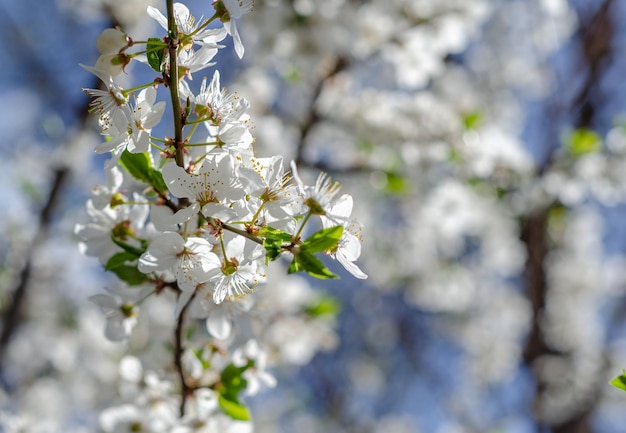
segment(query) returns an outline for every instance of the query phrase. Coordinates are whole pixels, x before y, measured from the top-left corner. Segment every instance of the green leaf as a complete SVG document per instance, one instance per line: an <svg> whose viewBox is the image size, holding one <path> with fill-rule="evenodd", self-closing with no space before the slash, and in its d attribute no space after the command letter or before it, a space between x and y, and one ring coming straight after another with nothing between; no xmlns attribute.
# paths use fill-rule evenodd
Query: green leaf
<svg viewBox="0 0 626 433"><path fill-rule="evenodd" d="M149 183L151 176L152 164L150 156L148 153L132 153L126 150L122 154L119 161L122 166L136 179L145 183Z"/></svg>
<svg viewBox="0 0 626 433"><path fill-rule="evenodd" d="M234 364L230 363L224 369L221 373L221 381L224 386L220 391L221 393L230 395L232 397L237 398L237 395L247 387L247 381L241 375L250 367L250 363L240 367L236 367Z"/></svg>
<svg viewBox="0 0 626 433"><path fill-rule="evenodd" d="M314 317L318 317L326 315L335 316L341 311L341 306L339 302L336 298L326 295L321 295L318 303L312 305L305 309L305 312L309 315Z"/></svg>
<svg viewBox="0 0 626 433"><path fill-rule="evenodd" d="M405 194L409 191L410 185L409 181L404 177L394 172L386 172L387 181L384 190L387 194L400 195Z"/></svg>
<svg viewBox="0 0 626 433"><path fill-rule="evenodd" d="M282 246L291 242L291 234L268 226L263 228L259 232L260 236L264 237L264 241L263 245L266 250L266 260L271 261L276 260L282 252Z"/></svg>
<svg viewBox="0 0 626 433"><path fill-rule="evenodd" d="M300 246L301 250L305 250L310 253L315 253L324 252L332 249L337 246L338 243L341 238L343 231L343 226L335 226L318 231L305 240Z"/></svg>
<svg viewBox="0 0 626 433"><path fill-rule="evenodd" d="M165 44L161 39L157 38L149 38L146 49L147 50L146 54L149 65L157 72L162 73L165 57Z"/></svg>
<svg viewBox="0 0 626 433"><path fill-rule="evenodd" d="M269 261L273 261L280 257L282 250L281 243L272 242L265 239L263 245L266 251L266 265Z"/></svg>
<svg viewBox="0 0 626 433"><path fill-rule="evenodd" d="M303 267L300 264L295 256L294 257L294 258L290 265L288 269L288 274L291 274L304 271Z"/></svg>
<svg viewBox="0 0 626 433"><path fill-rule="evenodd" d="M236 420L247 421L251 419L250 413L247 407L243 405L238 401L234 401L229 399L222 395L218 395L218 402L220 407L226 415Z"/></svg>
<svg viewBox="0 0 626 433"><path fill-rule="evenodd" d="M113 268L109 270L116 274L119 279L127 283L128 285L133 286L141 284L149 280L148 276L140 272L137 268L137 266L120 265Z"/></svg>
<svg viewBox="0 0 626 433"><path fill-rule="evenodd" d="M250 414L247 408L239 400L239 395L247 386L247 380L242 377L243 373L252 366L252 362L250 362L242 367L238 367L231 363L227 365L221 373L220 377L221 381L221 387L217 389L219 393L218 402L224 413L234 419L241 420L250 420Z"/></svg>
<svg viewBox="0 0 626 433"><path fill-rule="evenodd" d="M288 270L288 274L303 271L316 278L323 279L335 279L339 277L331 272L321 261L308 251L300 249L301 250L293 250L294 258Z"/></svg>
<svg viewBox="0 0 626 433"><path fill-rule="evenodd" d="M138 248L127 244L117 239L112 235L111 238L114 243L121 248L126 252L133 255L137 258L141 256L145 251L147 247L142 240L142 248Z"/></svg>
<svg viewBox="0 0 626 433"><path fill-rule="evenodd" d="M622 374L621 375L616 377L610 381L610 384L617 388L623 390L621 391L626 391L626 370L623 370Z"/></svg>
<svg viewBox="0 0 626 433"><path fill-rule="evenodd" d="M167 185L166 185L161 172L153 168L151 175L151 179L150 184L158 193L162 195L166 195L168 191Z"/></svg>
<svg viewBox="0 0 626 433"><path fill-rule="evenodd" d="M283 241L284 242L291 242L291 234L288 233L270 226L265 226L258 232L259 236Z"/></svg>
<svg viewBox="0 0 626 433"><path fill-rule="evenodd" d="M125 251L114 254L110 259L109 259L105 265L105 270L111 270L120 266L128 262L132 262L139 257L134 254Z"/></svg>
<svg viewBox="0 0 626 433"><path fill-rule="evenodd" d="M475 112L466 113L463 117L464 125L466 130L472 129L478 126L479 126L483 119L483 114L479 111L473 111Z"/></svg>
<svg viewBox="0 0 626 433"><path fill-rule="evenodd" d="M163 179L161 172L153 168L152 161L149 153L132 153L126 150L125 149L120 158L120 165L125 168L127 172L136 179L152 186L158 193L163 194L167 193L168 189Z"/></svg>
<svg viewBox="0 0 626 433"><path fill-rule="evenodd" d="M599 152L602 148L602 139L597 133L589 129L584 128L580 128L573 131L566 140L566 148L575 157L581 156L587 154Z"/></svg>

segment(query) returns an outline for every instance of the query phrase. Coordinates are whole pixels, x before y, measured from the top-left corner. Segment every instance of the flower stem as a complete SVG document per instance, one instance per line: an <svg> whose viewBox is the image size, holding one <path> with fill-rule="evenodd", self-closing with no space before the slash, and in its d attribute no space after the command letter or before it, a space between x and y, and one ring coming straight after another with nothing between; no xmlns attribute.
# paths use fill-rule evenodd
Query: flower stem
<svg viewBox="0 0 626 433"><path fill-rule="evenodd" d="M255 225L260 214L265 205L266 201L263 201L256 212L252 218L250 222L251 225Z"/></svg>
<svg viewBox="0 0 626 433"><path fill-rule="evenodd" d="M154 82L150 82L145 84L128 89L125 89L121 92L126 96L127 96L131 93L136 92L134 91L141 90L154 86Z"/></svg>
<svg viewBox="0 0 626 433"><path fill-rule="evenodd" d="M297 242L297 241L299 238L304 227L308 221L312 214L312 212L310 209L309 211L302 222L302 223L299 229L293 238L293 242Z"/></svg>

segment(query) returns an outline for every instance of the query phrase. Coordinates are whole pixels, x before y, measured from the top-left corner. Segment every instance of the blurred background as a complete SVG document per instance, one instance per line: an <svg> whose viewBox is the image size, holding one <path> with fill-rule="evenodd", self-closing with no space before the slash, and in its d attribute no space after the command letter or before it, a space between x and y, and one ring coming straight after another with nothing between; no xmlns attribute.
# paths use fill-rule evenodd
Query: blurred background
<svg viewBox="0 0 626 433"><path fill-rule="evenodd" d="M626 1L614 0L256 0L254 11L238 22L246 53L240 62L229 45L216 60L227 88L250 100L257 154L295 160L310 181L322 169L339 181L356 202L353 214L365 224L361 265L370 279L357 280L329 264L343 278L332 282L276 277L282 291L305 285L335 299L331 315L291 333L277 333L274 369L279 385L249 400L257 432L451 433L490 432L622 432L626 421L626 394L607 384L626 367L626 63ZM95 63L95 39L104 28L119 25L136 40L161 33L145 12L148 3L164 10L164 2L140 0L0 0L0 36L5 50L0 75L0 170L5 200L0 209L0 432L99 432L98 414L119 400L118 361L129 350L150 366L159 363L145 339L169 313L165 302L150 306L129 344L111 343L103 337L104 317L86 298L115 283L96 260L79 254L73 225L85 219L84 203L94 185L104 183L103 158L92 151L101 140L82 88L97 88L98 80L77 65ZM154 79L146 67L131 64L122 80L130 84ZM185 2L197 17L213 15L209 0ZM164 135L172 127L166 121L158 126Z"/></svg>

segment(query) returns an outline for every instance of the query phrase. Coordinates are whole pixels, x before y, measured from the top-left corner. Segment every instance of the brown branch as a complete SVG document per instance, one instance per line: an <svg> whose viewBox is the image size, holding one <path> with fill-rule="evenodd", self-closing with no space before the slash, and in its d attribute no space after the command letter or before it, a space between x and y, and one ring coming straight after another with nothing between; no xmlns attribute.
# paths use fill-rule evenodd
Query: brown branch
<svg viewBox="0 0 626 433"><path fill-rule="evenodd" d="M526 247L527 259L524 273L526 295L532 307L532 326L523 354L523 360L532 372L536 360L545 355L555 354L546 341L541 328L541 318L544 313L549 288L546 278L545 261L549 251L548 232L548 217L551 205L532 213L523 225L521 238ZM597 91L602 74L611 54L611 45L614 33L610 12L613 0L605 0L591 20L586 21L581 17L581 27L579 33L583 48L583 54L588 66L588 74L584 84L571 105L576 114L575 126L580 127L590 127L596 114L596 102L592 98ZM597 398L590 398L588 404L580 409L568 419L557 425L550 426L552 433L585 433L591 431L590 419L598 400ZM540 419L536 428L542 431L549 427L542 422L542 405L546 384L541 377L537 377L534 404ZM554 154L549 159L547 165L541 167L538 176L542 175L554 161ZM593 393L599 395L604 382L599 382Z"/></svg>
<svg viewBox="0 0 626 433"><path fill-rule="evenodd" d="M311 167L315 167L316 163L311 162L304 160L304 153L308 136L313 128L315 126L323 120L315 108L316 103L327 81L348 67L350 62L343 58L337 58L335 62L334 67L329 70L325 76L318 81L313 91L311 98L311 102L309 111L300 126L300 138L297 146L295 162L299 165L303 165Z"/></svg>
<svg viewBox="0 0 626 433"><path fill-rule="evenodd" d="M184 351L184 346L183 342L184 338L184 329L185 313L195 296L195 292L182 309L177 321L175 333L175 342L174 361L176 370L180 381L181 389L181 400L179 409L181 418L185 415L185 411L187 398L193 395L194 387L190 386L187 382L182 363L182 359ZM181 292L179 292L179 297L181 296Z"/></svg>
<svg viewBox="0 0 626 433"><path fill-rule="evenodd" d="M23 306L25 301L33 267L33 259L35 252L43 243L47 237L48 230L51 224L52 217L55 208L58 203L60 195L68 177L69 171L68 167L62 167L55 170L51 188L45 203L41 210L39 217L39 224L37 233L26 255L26 262L20 274L19 281L15 289L12 294L9 304L2 314L2 331L0 335L0 371L2 371L2 364L10 342L22 319L22 314Z"/></svg>

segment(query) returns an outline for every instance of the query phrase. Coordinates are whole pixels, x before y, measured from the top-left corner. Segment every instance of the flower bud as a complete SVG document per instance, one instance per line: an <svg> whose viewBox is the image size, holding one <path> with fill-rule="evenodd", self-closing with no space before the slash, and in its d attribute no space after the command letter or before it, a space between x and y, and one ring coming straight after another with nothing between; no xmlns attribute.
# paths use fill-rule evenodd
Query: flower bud
<svg viewBox="0 0 626 433"><path fill-rule="evenodd" d="M130 40L127 35L117 28L108 28L103 31L98 38L96 44L98 51L103 55L109 55L116 54L121 52L130 46Z"/></svg>
<svg viewBox="0 0 626 433"><path fill-rule="evenodd" d="M109 54L107 55L102 55L98 58L94 67L99 70L104 71L113 76L119 75L130 62L132 57L124 54Z"/></svg>

